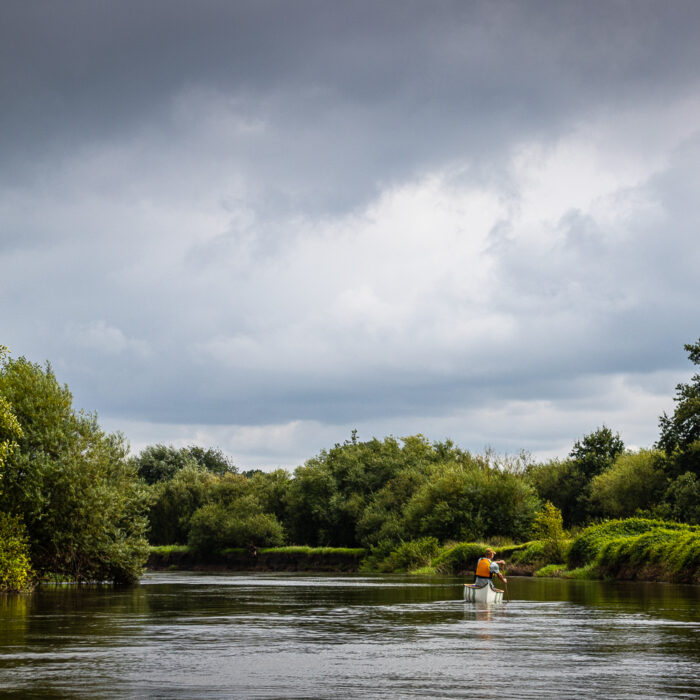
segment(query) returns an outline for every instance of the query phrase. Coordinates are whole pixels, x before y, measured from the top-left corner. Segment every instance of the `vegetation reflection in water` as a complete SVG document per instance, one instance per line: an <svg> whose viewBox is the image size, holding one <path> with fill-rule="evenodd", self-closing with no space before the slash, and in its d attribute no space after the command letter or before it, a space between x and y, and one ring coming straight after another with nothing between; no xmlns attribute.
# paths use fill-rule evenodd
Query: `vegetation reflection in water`
<svg viewBox="0 0 700 700"><path fill-rule="evenodd" d="M352 697L461 697L476 692L484 697L515 695L522 697L691 697L700 691L697 672L700 591L696 587L655 584L603 584L594 582L515 578L508 581L512 602L490 607L473 606L459 601L463 581L455 577L252 575L151 574L135 589L61 586L43 588L32 597L0 598L0 675L5 693L50 697L336 697L340 692Z"/></svg>

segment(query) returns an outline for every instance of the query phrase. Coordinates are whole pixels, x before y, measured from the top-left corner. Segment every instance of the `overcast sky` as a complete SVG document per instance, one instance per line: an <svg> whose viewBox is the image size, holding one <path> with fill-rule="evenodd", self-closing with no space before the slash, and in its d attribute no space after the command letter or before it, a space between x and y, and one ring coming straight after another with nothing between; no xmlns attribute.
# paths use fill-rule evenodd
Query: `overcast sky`
<svg viewBox="0 0 700 700"><path fill-rule="evenodd" d="M219 446L241 467L293 467L358 430L360 439L421 433L433 440L450 439L471 451L528 452L539 458L567 455L574 441L605 423L630 446L652 446L658 435L658 414L673 407L674 386L693 372L682 346L700 336L700 4L696 0L613 2L388 1L2 0L0 15L0 343L36 362L50 360L60 381L68 383L78 407L97 411L102 426L125 433L135 452L154 442Z"/></svg>

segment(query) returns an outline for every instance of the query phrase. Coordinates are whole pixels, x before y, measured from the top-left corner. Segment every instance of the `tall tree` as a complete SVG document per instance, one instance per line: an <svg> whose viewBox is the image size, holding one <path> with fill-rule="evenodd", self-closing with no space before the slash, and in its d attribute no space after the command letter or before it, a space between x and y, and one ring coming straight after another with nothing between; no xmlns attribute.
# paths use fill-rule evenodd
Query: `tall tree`
<svg viewBox="0 0 700 700"><path fill-rule="evenodd" d="M587 479L591 479L611 466L617 457L624 452L624 444L618 433L614 433L604 425L574 444L569 456Z"/></svg>
<svg viewBox="0 0 700 700"><path fill-rule="evenodd" d="M49 364L44 367L20 358L16 360L6 359L0 367L0 393L10 405L23 430L15 449L6 459L0 503L0 511L22 518L27 528L33 564L37 570L65 574L77 580L111 580L121 582L133 581L139 575L147 553L145 508L148 493L127 459L128 448L122 435L103 433L95 415L73 410L70 390L59 384Z"/></svg>
<svg viewBox="0 0 700 700"><path fill-rule="evenodd" d="M686 472L692 472L696 477L700 477L700 373L694 373L689 383L679 383L676 387L676 394L674 398L676 405L672 416L662 415L659 422L660 436L657 446L667 454L670 477L677 477ZM700 338L696 343L683 345L694 365L700 365Z"/></svg>
<svg viewBox="0 0 700 700"><path fill-rule="evenodd" d="M8 400L0 394L0 494L2 491L2 483L3 471L6 460L17 447L17 439L21 438L22 432L21 427L16 417ZM8 351L5 346L0 345L0 365L2 365L7 357Z"/></svg>

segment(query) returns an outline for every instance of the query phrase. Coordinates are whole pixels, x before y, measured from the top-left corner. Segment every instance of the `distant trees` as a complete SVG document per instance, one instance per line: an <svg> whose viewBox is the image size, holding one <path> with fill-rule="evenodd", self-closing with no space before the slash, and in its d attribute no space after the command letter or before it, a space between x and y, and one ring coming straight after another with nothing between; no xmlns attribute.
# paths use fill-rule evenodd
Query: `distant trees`
<svg viewBox="0 0 700 700"><path fill-rule="evenodd" d="M215 548L271 544L283 541L306 545L378 547L387 550L409 539L432 537L440 541L497 536L520 539L528 535L539 502L535 492L522 476L490 464L487 458L473 456L448 442L432 444L419 435L398 440L392 437L361 442L353 438L324 451L295 470L293 477L282 469L268 474L254 470L242 474L210 475L206 480L190 467L182 468L169 480L153 484L156 499L151 509L151 539L158 543L188 542L197 549L211 551Z"/></svg>
<svg viewBox="0 0 700 700"><path fill-rule="evenodd" d="M609 468L593 478L591 485L591 501L593 513L610 518L623 518L630 517L641 511L648 511L658 504L666 486L666 480L663 468L663 454L655 450L639 450L638 452L621 454Z"/></svg>
<svg viewBox="0 0 700 700"><path fill-rule="evenodd" d="M281 469L269 473L254 469L241 474L223 451L194 445L178 448L157 443L131 459L123 436L102 432L95 415L74 410L69 388L59 384L49 364L41 366L23 359L11 360L0 346L0 588L27 584L32 570L62 574L77 580L135 581L147 556L147 532L151 544L189 544L201 553L229 547L258 547L287 543L368 548L375 562L382 562L393 550L396 561L415 563L429 560L441 544L455 540L525 539L538 534L561 556L562 528L584 525L595 519L626 517L640 514L700 524L700 374L677 386L673 416L662 415L657 450L626 451L621 437L604 425L575 442L567 458L518 466L461 450L450 441L432 442L420 435L359 441L354 431L350 439L321 452L291 473ZM700 364L700 342L685 346L694 365Z"/></svg>
<svg viewBox="0 0 700 700"><path fill-rule="evenodd" d="M593 518L618 518L642 514L674 519L692 524L700 524L700 373L695 373L689 382L676 385L676 406L672 415L663 414L659 420L660 436L655 449L625 452L622 439L604 426L576 442L568 458L529 466L526 476L542 500L549 501L562 511L565 526L586 524ZM693 364L700 365L700 340L684 346Z"/></svg>
<svg viewBox="0 0 700 700"><path fill-rule="evenodd" d="M139 476L149 484L165 481L173 478L177 472L188 467L203 470L221 476L227 473L236 473L237 469L220 449L206 449L194 445L179 449L161 444L157 444L145 448L134 460Z"/></svg>
<svg viewBox="0 0 700 700"><path fill-rule="evenodd" d="M432 467L428 473L428 477L411 496L403 511L403 529L410 538L434 536L443 542L447 540L478 541L488 537L502 537L516 539L526 539L530 534L534 516L540 504L534 490L519 476L491 467L481 458L466 455L458 462L441 463Z"/></svg>
<svg viewBox="0 0 700 700"><path fill-rule="evenodd" d="M589 521L593 513L591 501L591 485L594 478L611 467L615 460L624 450L624 444L619 435L612 432L607 426L602 426L575 443L567 460L553 460L543 465L530 465L527 471L527 477L543 501L549 501L561 511L566 526L579 525Z"/></svg>

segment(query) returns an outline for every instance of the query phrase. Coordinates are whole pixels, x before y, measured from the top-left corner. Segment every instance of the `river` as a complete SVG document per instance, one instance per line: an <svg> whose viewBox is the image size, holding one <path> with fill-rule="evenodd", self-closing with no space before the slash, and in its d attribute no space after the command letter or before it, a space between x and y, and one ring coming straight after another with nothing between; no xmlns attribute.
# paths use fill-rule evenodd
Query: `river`
<svg viewBox="0 0 700 700"><path fill-rule="evenodd" d="M510 602L486 608L460 601L462 580L454 577L426 578L391 576L271 574L240 575L170 572L146 575L138 587L126 589L107 587L46 586L31 596L0 596L0 696L43 698L510 698L687 698L700 696L700 587L657 584L613 583L516 578L509 579Z"/></svg>

